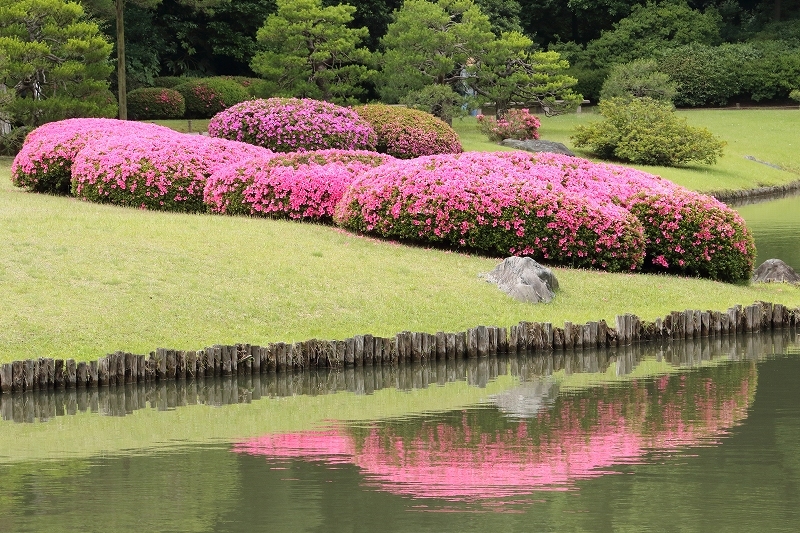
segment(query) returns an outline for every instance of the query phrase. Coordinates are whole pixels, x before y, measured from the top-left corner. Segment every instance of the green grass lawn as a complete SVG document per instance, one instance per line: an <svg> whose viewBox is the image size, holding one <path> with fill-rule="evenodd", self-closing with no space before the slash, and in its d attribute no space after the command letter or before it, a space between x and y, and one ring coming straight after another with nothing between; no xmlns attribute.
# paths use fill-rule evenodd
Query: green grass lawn
<svg viewBox="0 0 800 533"><path fill-rule="evenodd" d="M657 167L642 165L628 165L663 177L693 190L708 192L750 189L755 187L781 185L800 179L800 139L797 134L800 129L800 110L750 110L694 110L677 112L692 125L705 127L727 142L723 157L714 165L695 164L680 168ZM575 148L570 139L576 125L588 123L602 118L591 109L585 109L581 114L572 113L554 117L541 117L540 138L564 143L578 155L594 160L586 151ZM454 126L459 132L475 130L474 119L454 120ZM747 159L746 155L786 168L781 170ZM465 142L465 149L491 149L478 144L472 145Z"/></svg>
<svg viewBox="0 0 800 533"><path fill-rule="evenodd" d="M737 286L701 280L661 276L555 269L561 286L554 302L545 306L517 303L477 276L492 269L500 260L400 245L352 235L331 227L265 219L149 212L88 203L73 199L26 193L10 185L10 159L1 159L0 164L0 233L3 237L0 270L4 301L0 314L0 362L45 356L89 360L119 349L144 354L158 347L197 349L216 343L296 341L310 338L340 339L359 334L390 336L402 331L461 331L477 325L509 326L522 320L578 323L630 312L650 320L674 310L697 309L723 310L731 306L761 300L800 306L800 288L784 285ZM741 159L729 153L721 164L741 187L761 185L773 169ZM765 135L746 144L755 157L800 169L800 162L790 149L771 146L780 136ZM567 140L570 125L590 118L587 114L543 119L543 139ZM762 117L781 118L771 112L700 112L685 113L693 122L715 113L760 124ZM496 149L495 145L465 131L469 123L454 121L468 149ZM697 188L703 190L705 169L680 169ZM797 116L778 126L785 146ZM791 181L795 174L775 170L775 183ZM726 122L709 120L709 128L725 129Z"/></svg>

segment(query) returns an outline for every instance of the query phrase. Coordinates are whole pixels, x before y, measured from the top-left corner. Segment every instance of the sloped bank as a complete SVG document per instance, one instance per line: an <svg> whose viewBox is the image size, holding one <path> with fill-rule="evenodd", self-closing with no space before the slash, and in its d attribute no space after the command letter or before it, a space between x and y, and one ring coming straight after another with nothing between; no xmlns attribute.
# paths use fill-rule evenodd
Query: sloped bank
<svg viewBox="0 0 800 533"><path fill-rule="evenodd" d="M77 362L73 359L38 358L4 364L0 368L0 392L7 393L47 389L79 388L159 381L192 379L201 376L237 376L279 372L283 373L306 368L335 368L486 357L499 354L546 353L618 346L658 340L678 340L735 335L797 326L800 322L800 308L790 309L780 303L756 302L746 307L739 305L724 311L705 311L695 310L675 311L652 322L645 322L633 314L617 315L613 327L603 320L581 324L566 322L563 327L554 327L551 323L523 322L510 327L477 326L464 332L435 334L404 331L390 338L361 335L343 340L310 340L288 344L280 342L262 346L243 344L214 346L195 351L186 351L160 348L146 356L117 351L95 361Z"/></svg>

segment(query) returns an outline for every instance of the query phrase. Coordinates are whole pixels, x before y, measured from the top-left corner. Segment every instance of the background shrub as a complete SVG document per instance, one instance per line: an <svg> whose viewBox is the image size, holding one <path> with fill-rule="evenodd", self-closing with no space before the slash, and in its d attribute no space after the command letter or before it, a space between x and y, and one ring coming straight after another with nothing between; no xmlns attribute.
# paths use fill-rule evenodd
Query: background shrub
<svg viewBox="0 0 800 533"><path fill-rule="evenodd" d="M696 43L667 50L658 58L659 70L667 74L676 85L676 94L673 101L677 107L725 106L731 98L742 92L742 65L752 58L754 51L749 45L735 45L713 46Z"/></svg>
<svg viewBox="0 0 800 533"><path fill-rule="evenodd" d="M725 142L718 139L707 129L692 127L674 113L671 105L647 97L631 100L615 98L599 102L599 110L605 120L593 122L587 125L576 127L576 133L571 137L577 147L588 147L591 152L604 159L613 159L640 164L675 166L691 161L712 164L721 156Z"/></svg>
<svg viewBox="0 0 800 533"><path fill-rule="evenodd" d="M490 116L478 115L477 120L479 130L488 137L492 141L499 142L505 139L515 139L520 140L539 139L539 133L540 121L535 115L531 115L528 109L509 109L504 116L499 119Z"/></svg>
<svg viewBox="0 0 800 533"><path fill-rule="evenodd" d="M182 118L185 113L185 100L181 93L173 89L153 87L136 89L127 93L127 109L131 118L135 120L168 119Z"/></svg>
<svg viewBox="0 0 800 533"><path fill-rule="evenodd" d="M170 88L174 88L179 85L185 83L191 79L185 76L162 76L160 77L155 77L153 80L153 84L155 87Z"/></svg>
<svg viewBox="0 0 800 533"><path fill-rule="evenodd" d="M267 148L276 152L289 152L331 149L354 150L375 150L376 136L372 127L353 110L326 102L309 99L285 98L271 98L266 100L251 100L235 105L213 117L208 126L209 135L248 143Z"/></svg>
<svg viewBox="0 0 800 533"><path fill-rule="evenodd" d="M16 156L22 148L26 137L33 129L32 127L28 126L14 127L8 134L0 135L0 155L5 156Z"/></svg>
<svg viewBox="0 0 800 533"><path fill-rule="evenodd" d="M30 133L26 138L22 148L13 161L11 168L13 184L33 192L60 194L70 194L71 169L76 155L88 142L98 138L132 134L143 137L158 135L162 136L173 134L174 130L165 127L147 123L98 118L76 118L44 124Z"/></svg>
<svg viewBox="0 0 800 533"><path fill-rule="evenodd" d="M77 153L72 169L72 191L75 196L91 201L154 210L190 212L202 212L206 210L203 200L203 193L207 179L218 167L235 163L245 158L270 156L270 151L247 144L175 132L171 134L146 137L135 135L122 135L93 139Z"/></svg>
<svg viewBox="0 0 800 533"><path fill-rule="evenodd" d="M174 89L182 94L185 100L186 118L196 119L209 118L222 111L238 103L248 100L250 96L245 88L235 81L219 77L191 79L183 84L177 85Z"/></svg>
<svg viewBox="0 0 800 533"><path fill-rule="evenodd" d="M629 271L640 267L644 256L644 243L642 225L631 213L610 201L604 201L551 184L539 182L506 157L491 153L467 152L466 153L429 156L403 161L388 162L355 180L337 207L335 221L346 228L376 235L477 251L494 255L524 255L549 262L576 267L601 268L614 271Z"/></svg>
<svg viewBox="0 0 800 533"><path fill-rule="evenodd" d="M265 216L276 218L307 219L328 224L332 219L335 208L345 191L356 177L392 159L386 155L368 151L323 150L275 155L271 157L255 157L239 163L218 168L207 181L204 196L206 204L212 212L229 214Z"/></svg>
<svg viewBox="0 0 800 533"><path fill-rule="evenodd" d="M676 93L676 83L670 79L668 74L659 71L659 65L654 59L640 59L627 63L614 65L602 86L601 95L602 100L616 97L627 98L634 98L649 97L654 99L671 103Z"/></svg>
<svg viewBox="0 0 800 533"><path fill-rule="evenodd" d="M407 159L427 155L447 153L460 153L462 148L458 135L448 124L427 112L403 107L380 104L370 104L356 107L353 110L363 119L371 125L377 135L376 150L400 159Z"/></svg>

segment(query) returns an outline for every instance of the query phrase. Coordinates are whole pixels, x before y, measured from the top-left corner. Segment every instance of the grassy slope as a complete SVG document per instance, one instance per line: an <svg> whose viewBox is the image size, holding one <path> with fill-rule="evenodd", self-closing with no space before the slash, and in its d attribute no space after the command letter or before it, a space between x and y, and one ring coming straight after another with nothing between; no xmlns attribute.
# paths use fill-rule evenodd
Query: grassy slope
<svg viewBox="0 0 800 533"><path fill-rule="evenodd" d="M562 287L554 303L538 307L513 301L477 277L495 266L499 260L404 246L362 238L327 227L272 220L144 212L26 193L10 186L8 159L0 164L0 233L4 241L0 264L4 303L0 316L0 362L42 356L93 359L115 349L146 353L158 347L195 349L216 343L292 341L311 338L338 339L365 333L388 336L401 331L460 331L479 324L506 326L522 320L585 322L631 311L648 320L686 307L719 310L761 299L799 306L800 289L788 286L736 286L693 279L555 269ZM800 163L791 152L770 147L774 139L752 142L754 156L799 168ZM562 141L566 123L587 119L573 115L544 120L543 137ZM737 168L752 162L731 158L737 181L749 176L749 186L760 184L770 167L760 166L756 175ZM493 149L497 147L463 130L471 124L456 122L468 149ZM691 177L698 190L705 182L702 174L681 169ZM776 171L784 181L792 181L792 173Z"/></svg>

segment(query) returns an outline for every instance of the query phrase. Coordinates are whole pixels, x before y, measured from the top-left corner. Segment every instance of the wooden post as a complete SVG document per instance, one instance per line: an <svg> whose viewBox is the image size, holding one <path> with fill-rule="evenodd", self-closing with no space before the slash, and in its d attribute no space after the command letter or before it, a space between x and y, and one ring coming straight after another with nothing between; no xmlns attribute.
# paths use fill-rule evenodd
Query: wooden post
<svg viewBox="0 0 800 533"><path fill-rule="evenodd" d="M478 357L487 357L489 354L489 335L487 327L482 325L474 328L475 334L475 355Z"/></svg>
<svg viewBox="0 0 800 533"><path fill-rule="evenodd" d="M462 359L466 357L467 353L467 336L466 332L458 332L456 335L456 359Z"/></svg>
<svg viewBox="0 0 800 533"><path fill-rule="evenodd" d="M12 392L13 372L11 363L5 363L0 366L0 392L6 394Z"/></svg>
<svg viewBox="0 0 800 533"><path fill-rule="evenodd" d="M88 378L87 385L93 386L97 386L99 382L99 368L98 361L90 361L89 364Z"/></svg>
<svg viewBox="0 0 800 533"><path fill-rule="evenodd" d="M497 347L497 352L504 354L509 352L509 344L508 333L507 328L503 327L499 327L497 331L497 337L498 342Z"/></svg>
<svg viewBox="0 0 800 533"><path fill-rule="evenodd" d="M454 360L456 355L456 333L448 333L445 337L445 354L446 360Z"/></svg>
<svg viewBox="0 0 800 533"><path fill-rule="evenodd" d="M435 334L436 340L436 360L445 360L447 355L446 342L446 334L443 332L438 332Z"/></svg>
<svg viewBox="0 0 800 533"><path fill-rule="evenodd" d="M76 370L76 387L82 388L86 387L89 380L89 365L85 362L82 361L77 363Z"/></svg>
<svg viewBox="0 0 800 533"><path fill-rule="evenodd" d="M518 353L519 347L519 336L518 329L519 329L517 325L512 325L509 330L508 342L507 349L508 353L514 355Z"/></svg>
<svg viewBox="0 0 800 533"><path fill-rule="evenodd" d="M64 359L56 359L54 362L54 378L53 380L54 388L59 389L64 388L65 384L64 365Z"/></svg>
<svg viewBox="0 0 800 533"><path fill-rule="evenodd" d="M358 335L354 337L353 357L355 366L363 366L365 357L365 337L361 335Z"/></svg>
<svg viewBox="0 0 800 533"><path fill-rule="evenodd" d="M176 368L175 379L182 380L186 380L187 368L186 351L176 351L175 355L176 361Z"/></svg>
<svg viewBox="0 0 800 533"><path fill-rule="evenodd" d="M109 386L109 365L108 356L98 359L98 386Z"/></svg>
<svg viewBox="0 0 800 533"><path fill-rule="evenodd" d="M72 389L76 388L77 384L77 374L76 361L73 359L67 359L65 367L66 375L65 384L67 389Z"/></svg>

